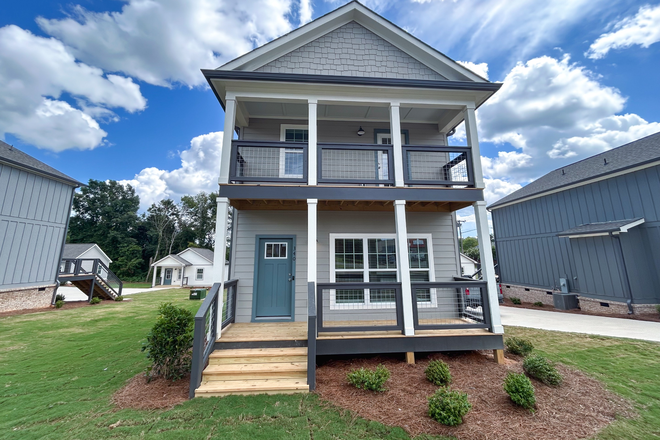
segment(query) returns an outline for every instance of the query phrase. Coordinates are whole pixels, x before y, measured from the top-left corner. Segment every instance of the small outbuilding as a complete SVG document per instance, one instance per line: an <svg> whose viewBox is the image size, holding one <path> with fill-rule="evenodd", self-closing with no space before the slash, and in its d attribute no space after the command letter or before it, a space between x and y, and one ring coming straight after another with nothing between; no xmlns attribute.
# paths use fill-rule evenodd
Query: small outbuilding
<svg viewBox="0 0 660 440"><path fill-rule="evenodd" d="M107 267L113 262L104 251L96 243L65 243L62 259L64 260L71 259L91 259L89 260L98 259Z"/></svg>
<svg viewBox="0 0 660 440"><path fill-rule="evenodd" d="M464 254L460 252L461 275L464 276L470 277L476 273L480 267L480 263Z"/></svg>
<svg viewBox="0 0 660 440"><path fill-rule="evenodd" d="M188 248L177 254L170 254L152 264L153 272L152 287L158 284L163 285L196 286L209 286L213 284L213 263L214 253L212 250L201 248Z"/></svg>

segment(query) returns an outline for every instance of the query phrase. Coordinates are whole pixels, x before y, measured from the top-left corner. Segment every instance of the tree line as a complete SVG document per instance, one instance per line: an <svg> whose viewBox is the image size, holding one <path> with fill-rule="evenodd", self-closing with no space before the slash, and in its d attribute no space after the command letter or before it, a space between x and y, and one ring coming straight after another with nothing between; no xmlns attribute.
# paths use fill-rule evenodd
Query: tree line
<svg viewBox="0 0 660 440"><path fill-rule="evenodd" d="M110 269L124 281L144 281L148 279L150 270L150 263L158 260L171 253L177 253L189 247L214 249L215 224L217 209L217 193L202 193L180 197L181 201L177 203L170 199L165 199L151 205L145 213L139 214L140 200L133 187L114 181L100 181L91 179L88 184L75 194L73 202L73 210L68 229L67 243L97 243L112 261Z"/></svg>

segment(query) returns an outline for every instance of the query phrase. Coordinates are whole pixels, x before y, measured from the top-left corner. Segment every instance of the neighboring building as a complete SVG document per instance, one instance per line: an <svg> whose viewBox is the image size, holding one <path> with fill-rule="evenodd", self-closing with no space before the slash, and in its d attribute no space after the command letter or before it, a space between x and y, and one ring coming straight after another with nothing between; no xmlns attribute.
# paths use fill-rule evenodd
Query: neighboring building
<svg viewBox="0 0 660 440"><path fill-rule="evenodd" d="M5 311L47 307L52 303L57 284L58 268L66 236L72 201L75 190L81 183L73 179L4 142L0 141L0 311Z"/></svg>
<svg viewBox="0 0 660 440"><path fill-rule="evenodd" d="M195 286L209 286L213 284L213 270L214 252L208 249L200 248L188 248L177 254L171 254L163 258L152 264L154 270L152 282L152 288L156 285L158 279L158 284L162 285ZM157 273L160 267L160 274Z"/></svg>
<svg viewBox="0 0 660 440"><path fill-rule="evenodd" d="M470 277L476 273L480 267L480 263L464 254L460 252L461 275Z"/></svg>
<svg viewBox="0 0 660 440"><path fill-rule="evenodd" d="M96 243L66 243L64 249L62 259L99 259L105 266L109 267L112 261L102 249Z"/></svg>
<svg viewBox="0 0 660 440"><path fill-rule="evenodd" d="M502 287L505 296L516 296L528 301L539 301L552 304L552 290L561 290L560 279L568 281L565 290L578 294L580 308L605 313L655 311L652 305L660 302L660 132L553 171L489 206L492 215Z"/></svg>
<svg viewBox="0 0 660 440"><path fill-rule="evenodd" d="M210 366L204 374L210 379L197 392L197 396L272 391L271 385L282 393L314 389L316 355L362 353L406 352L411 360L416 352L502 348L502 331L486 213L475 110L500 88L440 53L357 2L352 2L214 70L202 70L226 113L221 161L216 244L225 242L228 209L234 208L229 278L219 328L233 322L214 346L228 348L298 347L290 362L283 366L291 375L275 383L253 382L249 371L265 371L261 377L277 376L275 364L256 365L240 372L247 381L242 384L216 376L233 369L229 366ZM455 282L461 271L455 225L455 211L473 205L483 255L484 281ZM465 120L468 146L449 146L447 138ZM224 249L220 245L215 254L216 284L224 279ZM194 370L192 390L199 384ZM232 356L228 351L210 356ZM469 287L472 296L466 297L464 287Z"/></svg>

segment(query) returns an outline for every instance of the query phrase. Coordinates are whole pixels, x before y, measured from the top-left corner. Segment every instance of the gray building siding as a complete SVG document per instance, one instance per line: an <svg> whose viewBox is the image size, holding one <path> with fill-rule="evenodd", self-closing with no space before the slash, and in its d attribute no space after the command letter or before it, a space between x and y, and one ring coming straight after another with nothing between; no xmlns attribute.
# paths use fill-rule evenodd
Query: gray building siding
<svg viewBox="0 0 660 440"><path fill-rule="evenodd" d="M295 321L306 321L307 312L307 211L237 211L237 225L235 249L231 278L238 278L237 322L250 322L252 315L252 299L254 268L255 237L271 235L296 235ZM394 212L352 212L318 211L317 272L318 283L330 282L330 251L329 234L334 233L378 233L395 234ZM461 272L456 259L456 242L454 238L452 215L448 213L415 213L407 213L408 230L410 234L432 234L432 240L436 281L450 281ZM360 311L361 319L369 319L365 311Z"/></svg>
<svg viewBox="0 0 660 440"><path fill-rule="evenodd" d="M70 203L74 190L73 186L0 163L0 230L0 269L0 289L26 288L36 286L53 285L56 280L58 262L68 220Z"/></svg>
<svg viewBox="0 0 660 440"><path fill-rule="evenodd" d="M635 303L660 303L660 284L657 271L660 266L660 166L656 166L493 210L492 214L502 282L546 289L557 287L559 277L568 277L571 291L595 298L618 300L624 299L627 291L621 271L621 262L612 260L617 243L610 239L572 239L555 237L557 233L583 224L643 217L646 223L620 235L621 242Z"/></svg>
<svg viewBox="0 0 660 440"><path fill-rule="evenodd" d="M446 80L446 78L367 29L355 22L350 22L335 30L255 70L270 73L288 73L353 76L431 80Z"/></svg>

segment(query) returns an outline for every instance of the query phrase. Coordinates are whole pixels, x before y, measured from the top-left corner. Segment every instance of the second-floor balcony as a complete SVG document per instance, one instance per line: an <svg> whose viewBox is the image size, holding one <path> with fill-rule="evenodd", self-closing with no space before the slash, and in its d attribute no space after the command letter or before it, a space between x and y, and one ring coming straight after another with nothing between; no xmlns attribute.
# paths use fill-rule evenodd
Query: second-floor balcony
<svg viewBox="0 0 660 440"><path fill-rule="evenodd" d="M392 144L318 143L314 163L310 163L309 145L304 142L278 142L234 140L232 144L229 182L234 183L273 183L307 185L310 167L315 167L318 185L395 186L394 156L394 149ZM406 186L432 186L454 188L474 188L474 172L470 148L461 146L402 145L403 181Z"/></svg>

